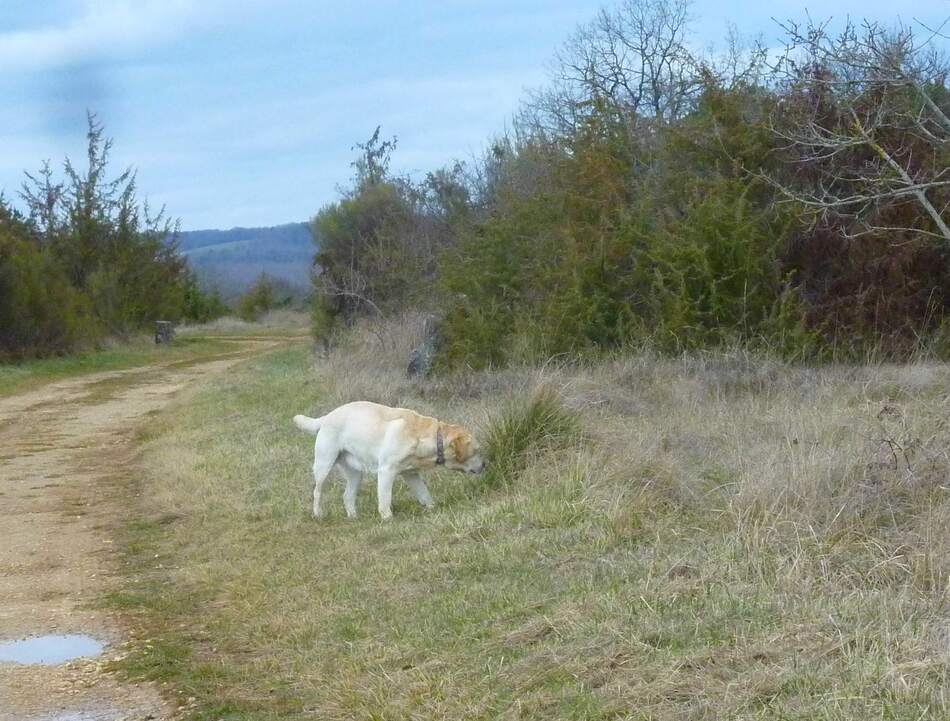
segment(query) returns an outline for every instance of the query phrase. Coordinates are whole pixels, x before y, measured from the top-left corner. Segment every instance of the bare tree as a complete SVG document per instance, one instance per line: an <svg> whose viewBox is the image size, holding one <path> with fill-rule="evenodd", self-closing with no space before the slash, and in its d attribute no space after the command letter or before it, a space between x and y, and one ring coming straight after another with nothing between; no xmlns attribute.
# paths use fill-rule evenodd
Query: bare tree
<svg viewBox="0 0 950 721"><path fill-rule="evenodd" d="M560 54L561 80L579 85L590 95L605 98L630 113L648 115L659 120L670 120L680 117L687 107L696 87L693 59L685 45L689 19L689 0L624 0L616 10L602 9L591 25L579 29Z"/></svg>
<svg viewBox="0 0 950 721"><path fill-rule="evenodd" d="M615 9L602 9L591 23L579 27L556 56L550 85L533 94L519 119L521 124L550 135L571 136L591 111L606 106L630 119L645 118L666 123L683 116L692 107L701 87L701 77L697 70L697 63L687 46L690 0L624 0Z"/></svg>
<svg viewBox="0 0 950 721"><path fill-rule="evenodd" d="M826 24L783 24L788 40L786 51L775 67L787 91L770 124L793 165L792 179L768 179L788 197L797 201L825 220L843 219L842 231L851 236L883 231L898 231L950 240L947 218L950 201L950 96L947 85L950 63L935 47L939 29L920 36L907 26L888 31L875 23L850 24L838 35L829 34ZM897 212L909 203L919 207L919 213ZM900 221L914 215L915 223Z"/></svg>

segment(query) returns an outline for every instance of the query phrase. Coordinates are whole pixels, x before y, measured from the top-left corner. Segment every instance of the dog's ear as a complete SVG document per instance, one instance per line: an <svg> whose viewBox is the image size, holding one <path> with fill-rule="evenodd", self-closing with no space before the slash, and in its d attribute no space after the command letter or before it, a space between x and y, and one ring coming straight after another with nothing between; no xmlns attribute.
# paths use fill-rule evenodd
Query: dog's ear
<svg viewBox="0 0 950 721"><path fill-rule="evenodd" d="M449 445L451 447L455 461L461 463L466 461L471 454L471 442L467 433L457 429L452 435Z"/></svg>

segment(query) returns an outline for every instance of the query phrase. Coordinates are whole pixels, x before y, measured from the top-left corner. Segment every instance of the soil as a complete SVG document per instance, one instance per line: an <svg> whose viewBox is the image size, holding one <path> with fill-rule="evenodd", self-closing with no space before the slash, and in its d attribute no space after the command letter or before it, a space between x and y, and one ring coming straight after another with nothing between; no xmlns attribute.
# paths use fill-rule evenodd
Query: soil
<svg viewBox="0 0 950 721"><path fill-rule="evenodd" d="M0 721L170 721L183 710L163 697L153 685L123 683L103 669L108 662L120 656L127 641L120 619L96 605L103 595L119 584L112 536L122 514L121 485L115 481L131 478L136 471L136 435L151 416L169 404L182 389L200 379L219 373L252 355L284 343L290 339L243 339L233 341L235 350L201 361L161 363L127 370L97 373L52 383L35 390L0 399L0 641L49 634L84 633L109 644L102 655L49 666L0 663Z"/></svg>

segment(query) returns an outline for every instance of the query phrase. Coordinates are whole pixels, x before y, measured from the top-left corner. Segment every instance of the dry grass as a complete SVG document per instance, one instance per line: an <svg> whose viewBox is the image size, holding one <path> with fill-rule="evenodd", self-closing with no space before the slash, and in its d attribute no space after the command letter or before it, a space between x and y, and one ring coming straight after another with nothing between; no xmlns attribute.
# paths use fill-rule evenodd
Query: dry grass
<svg viewBox="0 0 950 721"><path fill-rule="evenodd" d="M315 363L303 349L282 351L236 371L195 395L150 432L141 487L125 537L130 571L128 590L114 598L154 641L127 659L126 672L165 680L183 695L197 697L196 719L441 719L946 718L950 655L950 497L950 369L941 365L799 368L737 355L667 359L638 355L582 367L519 368L423 381L408 380L403 370L418 318L400 324L364 326ZM556 394L558 408L580 427L557 442L518 444L519 463L504 483L480 484L442 472L429 483L440 507L427 515L399 488L393 523L379 524L370 487L359 496L360 520L345 521L341 500L331 491L326 522L308 518L310 442L288 422L295 412L315 414L359 397L409 407L497 434L519 403L527 404L540 387Z"/></svg>
<svg viewBox="0 0 950 721"><path fill-rule="evenodd" d="M176 334L182 336L225 336L266 334L270 336L277 335L294 335L307 332L310 324L310 317L306 312L285 308L268 311L255 321L246 321L233 316L225 316L203 324L183 325L176 328Z"/></svg>

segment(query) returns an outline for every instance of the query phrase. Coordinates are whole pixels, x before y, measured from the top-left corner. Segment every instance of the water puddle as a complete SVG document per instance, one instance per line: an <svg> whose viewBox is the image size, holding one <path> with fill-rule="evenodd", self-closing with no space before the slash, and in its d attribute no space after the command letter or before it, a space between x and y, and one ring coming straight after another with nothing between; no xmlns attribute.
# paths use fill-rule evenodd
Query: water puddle
<svg viewBox="0 0 950 721"><path fill-rule="evenodd" d="M84 634L71 634L69 635L48 635L10 641L0 642L0 662L10 662L22 664L32 664L55 665L78 658L99 655L107 644Z"/></svg>

